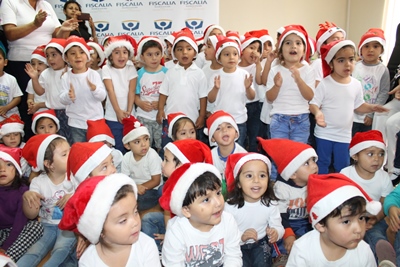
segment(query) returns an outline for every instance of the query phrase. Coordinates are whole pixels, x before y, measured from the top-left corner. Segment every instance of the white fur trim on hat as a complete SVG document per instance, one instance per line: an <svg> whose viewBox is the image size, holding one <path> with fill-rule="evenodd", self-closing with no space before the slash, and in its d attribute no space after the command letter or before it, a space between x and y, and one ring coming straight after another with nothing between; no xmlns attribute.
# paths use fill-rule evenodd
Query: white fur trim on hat
<svg viewBox="0 0 400 267"><path fill-rule="evenodd" d="M364 141L357 144L350 148L349 151L350 156L352 156L365 149L373 146L376 147L383 149L385 152L386 150L386 145L383 143L378 141L370 140L368 141Z"/></svg>
<svg viewBox="0 0 400 267"><path fill-rule="evenodd" d="M22 175L22 172L20 164L18 164L16 160L10 155L9 154L2 151L0 151L0 158L6 161L8 161L12 163L13 163L14 166L17 170L20 175Z"/></svg>
<svg viewBox="0 0 400 267"><path fill-rule="evenodd" d="M271 174L271 163L269 159L265 156L261 154L255 153L251 153L244 156L243 156L236 164L233 171L234 177L237 177L238 174L243 165L249 161L256 160L260 160L264 162L268 167L268 172L270 176Z"/></svg>
<svg viewBox="0 0 400 267"><path fill-rule="evenodd" d="M140 41L138 45L137 60L142 61L141 59L142 51L144 44L150 41L154 41L161 45L161 55L164 55L164 45L159 38L153 37L148 37L143 40Z"/></svg>
<svg viewBox="0 0 400 267"><path fill-rule="evenodd" d="M97 244L99 240L106 219L113 202L116 194L123 185L132 185L136 199L137 197L137 187L134 180L123 174L113 174L106 177L101 181L97 185L91 196L91 197L84 211L79 220L77 227L79 232L84 234L87 239L93 244Z"/></svg>
<svg viewBox="0 0 400 267"><path fill-rule="evenodd" d="M183 164L187 163L191 163L190 162L187 158L175 144L172 143L174 142L169 142L164 148L164 150L167 149L175 156L177 157L179 161Z"/></svg>
<svg viewBox="0 0 400 267"><path fill-rule="evenodd" d="M110 55L111 55L113 50L117 48L124 47L129 51L129 58L131 58L134 54L134 49L132 45L129 41L125 40L114 40L116 41L109 42L108 46L105 49L104 53L107 59L108 59Z"/></svg>
<svg viewBox="0 0 400 267"><path fill-rule="evenodd" d="M356 45L355 47L355 43L350 40L344 40L339 42L330 49L325 58L325 61L329 64L332 60L338 51L343 47L349 45L353 46L355 50Z"/></svg>
<svg viewBox="0 0 400 267"><path fill-rule="evenodd" d="M75 41L73 42L67 43L67 44L62 54L64 62L65 60L66 62L66 54L70 48L74 47L72 46L77 46L81 48L84 51L88 58L89 61L90 57L90 52L87 47L87 46L83 44L80 42Z"/></svg>
<svg viewBox="0 0 400 267"><path fill-rule="evenodd" d="M285 30L285 27L283 26L279 28L278 27L277 32L278 34L282 34Z"/></svg>
<svg viewBox="0 0 400 267"><path fill-rule="evenodd" d="M66 138L60 135L55 134L51 134L42 141L38 149L36 158L37 168L32 167L32 170L36 172L40 171L44 171L44 158L46 150L49 145L54 139L59 138L66 140Z"/></svg>
<svg viewBox="0 0 400 267"><path fill-rule="evenodd" d="M60 124L58 118L49 113L42 113L35 116L32 122L31 129L34 134L37 134L36 129L36 125L39 119L44 118L48 118L53 120L57 127L57 131L60 130Z"/></svg>
<svg viewBox="0 0 400 267"><path fill-rule="evenodd" d="M343 33L345 39L346 37L346 32L342 29L338 27L332 27L322 34L316 41L316 48L319 53L321 52L320 49L324 42L328 39L334 34L339 31Z"/></svg>
<svg viewBox="0 0 400 267"><path fill-rule="evenodd" d="M368 38L363 41L359 47L358 53L361 57L361 51L362 47L368 43L376 41L377 42L381 44L383 48L381 56L382 55L383 55L386 49L385 50L386 46L386 41L380 37L377 36L375 37Z"/></svg>
<svg viewBox="0 0 400 267"><path fill-rule="evenodd" d="M35 53L36 54L32 54L31 56L31 60L34 59L36 59L42 62L46 65L48 66L48 63L46 58L40 55Z"/></svg>
<svg viewBox="0 0 400 267"><path fill-rule="evenodd" d="M263 44L263 48L265 48L264 46L265 42L270 41L273 48L275 44L274 41L274 39L269 35L264 35L259 38Z"/></svg>
<svg viewBox="0 0 400 267"><path fill-rule="evenodd" d="M258 41L260 44L261 51L263 51L263 41L262 43L261 39L255 37L251 37L246 40L246 39L241 42L241 44L240 48L243 53L243 50L247 48L250 44L256 41Z"/></svg>
<svg viewBox="0 0 400 267"><path fill-rule="evenodd" d="M297 35L298 36L303 40L305 48L305 51L307 51L307 46L308 40L303 33L298 30L289 30L289 31L285 33L286 34L282 36L278 39L280 40L279 44L279 48L281 48L282 45L284 40L288 35L293 34Z"/></svg>
<svg viewBox="0 0 400 267"><path fill-rule="evenodd" d="M217 144L217 143L212 141L213 136L216 130L220 124L225 123L229 123L234 127L238 134L238 137L234 139L236 140L235 141L239 138L240 133L237 125L233 118L229 116L221 116L215 120L208 131L209 132L204 131L206 135L208 133L210 146L216 146Z"/></svg>
<svg viewBox="0 0 400 267"><path fill-rule="evenodd" d="M88 42L87 45L91 47L92 47L93 51L93 53L95 49L100 59L100 63L99 61L98 65L100 68L103 64L105 60L105 54L103 50L100 46L100 45L94 42Z"/></svg>
<svg viewBox="0 0 400 267"><path fill-rule="evenodd" d="M168 137L171 138L172 138L172 130L174 125L179 119L183 118L187 118L190 119L187 116L183 115L178 115L174 117L171 121L168 126Z"/></svg>
<svg viewBox="0 0 400 267"><path fill-rule="evenodd" d="M237 49L239 57L240 57L241 53L241 50L238 43L235 41L229 38L226 38L230 40L229 41L225 41L223 44L218 46L219 42L217 44L217 48L215 52L215 57L218 63L221 63L219 59L219 57L221 53L225 48L229 47L233 47Z"/></svg>
<svg viewBox="0 0 400 267"><path fill-rule="evenodd" d="M313 148L307 148L300 153L285 167L281 173L281 177L287 181L288 181L293 174L309 159L312 157L318 158L317 154Z"/></svg>
<svg viewBox="0 0 400 267"><path fill-rule="evenodd" d="M196 41L187 36L182 35L182 36L177 37L174 42L172 48L171 53L173 57L173 59L176 59L174 52L175 47L177 43L181 41L185 41L193 48L196 53L195 57L194 55L194 60L197 56L198 52L198 47Z"/></svg>
<svg viewBox="0 0 400 267"><path fill-rule="evenodd" d="M47 52L45 51L49 48L55 48L59 51L61 52L59 53L63 54L64 50L64 47L61 45L55 42L49 42L51 43L47 44L44 50L45 54Z"/></svg>
<svg viewBox="0 0 400 267"><path fill-rule="evenodd" d="M223 37L224 36L226 35L225 31L221 26L217 25L210 25L212 26L208 27L207 32L205 32L203 41L205 42L203 43L206 43L208 39L211 32L215 29L219 29L222 33Z"/></svg>
<svg viewBox="0 0 400 267"><path fill-rule="evenodd" d="M150 135L148 130L145 126L141 126L139 127L134 129L129 132L128 134L124 136L122 140L123 144L125 144L129 143L129 142L134 140L143 135L151 136Z"/></svg>
<svg viewBox="0 0 400 267"><path fill-rule="evenodd" d="M214 174L218 179L222 180L220 173L216 167L210 164L204 163L195 163L190 166L186 171L179 179L176 184L171 194L170 207L171 211L178 216L181 217L183 216L182 211L182 207L184 199L188 190L192 184L199 176L208 171Z"/></svg>
<svg viewBox="0 0 400 267"><path fill-rule="evenodd" d="M112 146L115 146L115 139L106 134L101 134L93 136L90 140L87 141L90 142L101 142L105 141L109 142Z"/></svg>
<svg viewBox="0 0 400 267"><path fill-rule="evenodd" d="M24 129L23 131L24 126L23 124L16 122L10 122L12 123L7 123L1 126L0 131L0 140L4 136L8 134L17 132L20 133L21 133L22 138L24 135Z"/></svg>

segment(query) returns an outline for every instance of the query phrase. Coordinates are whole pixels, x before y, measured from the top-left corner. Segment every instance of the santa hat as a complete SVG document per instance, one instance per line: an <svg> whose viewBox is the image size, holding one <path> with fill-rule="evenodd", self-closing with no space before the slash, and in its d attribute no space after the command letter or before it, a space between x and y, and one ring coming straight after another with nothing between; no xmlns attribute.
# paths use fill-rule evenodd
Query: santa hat
<svg viewBox="0 0 400 267"><path fill-rule="evenodd" d="M108 176L99 176L93 177L82 182L73 195L68 201L64 209L63 215L58 227L62 230L77 232L81 233L84 236L93 244L97 244L103 229L104 224L110 209L112 207L116 194L124 185L131 185L135 196L137 199L137 187L133 179L124 174L112 174Z"/></svg>
<svg viewBox="0 0 400 267"><path fill-rule="evenodd" d="M133 56L136 56L137 55L138 45L136 41L132 36L127 34L122 34L124 35L120 35L122 36L132 45L133 49Z"/></svg>
<svg viewBox="0 0 400 267"><path fill-rule="evenodd" d="M0 265L1 267L5 266L12 267L18 267L13 261L13 260L4 254L0 253Z"/></svg>
<svg viewBox="0 0 400 267"><path fill-rule="evenodd" d="M300 25L287 25L289 26L285 26L285 30L282 33L279 38L278 43L279 44L278 49L280 49L286 37L291 34L294 34L300 37L303 41L305 45L305 52L302 58L304 60L308 61L310 56L310 47L308 39L308 34L304 27Z"/></svg>
<svg viewBox="0 0 400 267"><path fill-rule="evenodd" d="M112 153L112 149L105 144L101 142L95 142L91 143L87 142L77 142L72 145L70 151L67 164L67 176L68 180L71 180L74 184L78 185L84 181L95 168Z"/></svg>
<svg viewBox="0 0 400 267"><path fill-rule="evenodd" d="M323 73L324 77L328 76L331 72L331 68L329 65L332 60L338 51L345 46L353 46L353 47L355 51L355 45L352 41L348 40L339 40L330 43L321 47L321 55L322 61Z"/></svg>
<svg viewBox="0 0 400 267"><path fill-rule="evenodd" d="M0 122L0 139L4 137L2 136L12 133L17 132L21 133L22 138L24 135L24 123L21 119L18 114L14 114Z"/></svg>
<svg viewBox="0 0 400 267"><path fill-rule="evenodd" d="M88 125L86 137L88 142L101 142L105 141L109 142L112 146L115 146L115 140L113 135L109 127L106 123L105 119L103 118L104 119L94 120L89 120L88 119L87 124Z"/></svg>
<svg viewBox="0 0 400 267"><path fill-rule="evenodd" d="M259 142L266 153L270 156L277 166L278 173L282 176L281 177L287 181L304 163L312 157L318 158L317 154L313 148L307 144L302 143L286 139L271 139L267 140L257 137L258 142Z"/></svg>
<svg viewBox="0 0 400 267"><path fill-rule="evenodd" d="M358 47L358 53L361 57L361 48L368 43L375 41L381 44L383 48L382 50L382 54L381 55L384 53L386 46L386 41L384 36L384 32L382 29L378 28L370 28L361 38L361 40Z"/></svg>
<svg viewBox="0 0 400 267"><path fill-rule="evenodd" d="M346 32L335 24L331 22L326 22L323 24L319 24L320 29L319 30L317 33L316 38L316 48L319 53L321 53L321 48L322 46L326 41L328 39L337 32L342 32L344 36L345 39L346 37Z"/></svg>
<svg viewBox="0 0 400 267"><path fill-rule="evenodd" d="M242 53L248 46L254 42L259 42L260 46L261 53L263 50L263 43L259 38L254 36L249 33L245 33L244 38L245 39L241 40L241 44L240 48Z"/></svg>
<svg viewBox="0 0 400 267"><path fill-rule="evenodd" d="M63 54L65 46L66 46L66 39L56 38L52 38L48 44L46 46L44 50L45 51L49 48L55 48L62 54Z"/></svg>
<svg viewBox="0 0 400 267"><path fill-rule="evenodd" d="M237 42L238 45L242 44L241 43L240 35L239 32L235 31L227 31L226 33L226 37L231 39Z"/></svg>
<svg viewBox="0 0 400 267"><path fill-rule="evenodd" d="M373 146L379 148L384 149L382 150L386 151L386 146L381 132L377 130L369 130L371 131L363 132L357 132L353 137L350 143L349 148L349 152L350 156L352 156L365 149Z"/></svg>
<svg viewBox="0 0 400 267"><path fill-rule="evenodd" d="M168 143L164 148L164 150L167 149L183 164L188 163L203 162L213 164L212 156L210 148L202 142L197 140L189 139L182 140L178 140L173 142Z"/></svg>
<svg viewBox="0 0 400 267"><path fill-rule="evenodd" d="M158 37L154 36L143 36L140 40L138 46L137 53L137 57L139 61L140 59L141 54L142 56L142 51L144 44L150 41L153 41L159 44L161 48L161 53L163 56L164 52L164 46L160 39Z"/></svg>
<svg viewBox="0 0 400 267"><path fill-rule="evenodd" d="M131 43L123 36L113 36L109 38L109 41L107 46L104 51L106 58L110 58L109 57L112 53L113 50L117 48L124 47L129 51L129 58L133 56L134 54L134 49Z"/></svg>
<svg viewBox="0 0 400 267"><path fill-rule="evenodd" d="M308 39L310 46L310 56L314 55L316 51L316 41L312 38L309 36Z"/></svg>
<svg viewBox="0 0 400 267"><path fill-rule="evenodd" d="M113 37L110 35L108 35L104 37L101 44L104 48L106 46L106 42L108 42L109 38Z"/></svg>
<svg viewBox="0 0 400 267"><path fill-rule="evenodd" d="M320 221L327 216L340 205L351 198L358 196L364 197L367 200L366 211L373 215L377 215L381 209L381 202L372 200L364 190L356 183L349 178L342 174L336 173L330 173L332 174L321 175L313 174L309 176L307 188L308 188L307 205L307 210L310 215L313 227Z"/></svg>
<svg viewBox="0 0 400 267"><path fill-rule="evenodd" d="M75 46L77 46L81 48L85 53L86 54L88 59L90 59L90 52L92 49L91 47L87 45L86 41L81 37L76 36L72 35L74 36L71 36L66 39L66 43L65 48L63 52L63 59L66 60L66 54L69 49Z"/></svg>
<svg viewBox="0 0 400 267"><path fill-rule="evenodd" d="M214 49L218 48L217 47L217 43L225 38L224 36L216 35L212 35L214 36L210 36L208 39L208 41L210 41Z"/></svg>
<svg viewBox="0 0 400 267"><path fill-rule="evenodd" d="M241 50L237 42L232 39L225 37L223 38L217 42L215 53L215 57L218 63L219 62L220 64L219 57L219 56L223 50L224 49L227 47L235 47L238 52L239 58L241 54Z"/></svg>
<svg viewBox="0 0 400 267"><path fill-rule="evenodd" d="M175 39L178 34L178 32L172 32L171 34L164 38L164 42L167 41L172 45L173 44Z"/></svg>
<svg viewBox="0 0 400 267"><path fill-rule="evenodd" d="M56 138L60 138L66 140L65 137L55 134L40 134L34 136L29 139L25 145L22 150L22 157L28 162L31 167L32 165L32 170L36 172L43 171L45 170L44 165L44 158L46 150L51 142Z"/></svg>
<svg viewBox="0 0 400 267"><path fill-rule="evenodd" d="M196 53L197 55L198 51L198 48L195 37L194 36L192 32L189 28L184 28L180 31L179 31L175 39L173 44L171 53L173 58L176 59L175 55L174 54L174 49L177 43L181 41L185 41L190 44Z"/></svg>
<svg viewBox="0 0 400 267"><path fill-rule="evenodd" d="M201 175L206 172L210 172L212 173L221 180L221 175L217 168L211 164L203 163L186 163L181 166L173 172L164 185L162 195L159 200L160 206L165 210L171 211L174 214L180 217L183 216L182 212L182 208L183 202L188 190L194 181Z"/></svg>
<svg viewBox="0 0 400 267"><path fill-rule="evenodd" d="M167 115L168 127L168 137L172 138L172 130L174 125L178 120L182 118L186 118L190 120L190 118L188 116L181 112L176 112L178 113L171 113Z"/></svg>
<svg viewBox="0 0 400 267"><path fill-rule="evenodd" d="M21 164L20 161L22 153L22 149L20 148L11 148L4 145L0 144L0 159L11 162L17 170L20 175L22 176Z"/></svg>
<svg viewBox="0 0 400 267"><path fill-rule="evenodd" d="M282 26L276 30L278 35L281 35L285 30L285 26Z"/></svg>
<svg viewBox="0 0 400 267"><path fill-rule="evenodd" d="M91 47L93 52L96 51L100 60L98 64L99 67L102 67L104 64L106 59L103 46L97 43L93 42L88 42L87 45Z"/></svg>
<svg viewBox="0 0 400 267"><path fill-rule="evenodd" d="M262 29L260 30L254 30L249 32L249 34L261 40L262 44L263 44L268 41L270 41L273 48L274 44L274 40L269 34L268 30L266 29Z"/></svg>
<svg viewBox="0 0 400 267"><path fill-rule="evenodd" d="M139 122L134 116L130 115L130 117L122 119L123 129L123 138L122 140L123 144L126 144L133 140L134 140L143 135L151 136L150 135L148 129Z"/></svg>
<svg viewBox="0 0 400 267"><path fill-rule="evenodd" d="M204 31L203 38L205 44L210 36L211 32L215 29L217 29L221 31L223 36L225 36L225 34L226 34L224 30L221 26L214 24L212 24L208 26Z"/></svg>
<svg viewBox="0 0 400 267"><path fill-rule="evenodd" d="M32 119L32 123L31 128L33 133L36 134L37 134L36 127L36 125L39 119L44 118L48 118L52 120L53 120L57 127L57 130L61 129L60 128L60 124L58 119L54 110L50 109L49 110L45 110L40 112L36 112L33 116Z"/></svg>
<svg viewBox="0 0 400 267"><path fill-rule="evenodd" d="M234 140L236 141L239 137L239 130L237 125L233 117L228 113L222 110L218 110L211 114L207 120L206 123L207 128L204 129L204 133L209 136L209 140L210 146L214 146L218 144L212 141L213 135L220 124L225 123L230 123L235 129L238 134L238 137Z"/></svg>
<svg viewBox="0 0 400 267"><path fill-rule="evenodd" d="M269 159L265 156L261 154L257 153L236 153L228 156L225 172L225 176L227 184L227 188L228 192L234 191L233 190L235 186L235 179L239 173L241 169L244 164L250 161L257 160L263 161L268 167L268 172L270 176L271 172L271 163Z"/></svg>
<svg viewBox="0 0 400 267"><path fill-rule="evenodd" d="M44 50L46 46L45 45L41 45L41 46L36 47L36 49L32 52L31 59L36 59L48 65Z"/></svg>

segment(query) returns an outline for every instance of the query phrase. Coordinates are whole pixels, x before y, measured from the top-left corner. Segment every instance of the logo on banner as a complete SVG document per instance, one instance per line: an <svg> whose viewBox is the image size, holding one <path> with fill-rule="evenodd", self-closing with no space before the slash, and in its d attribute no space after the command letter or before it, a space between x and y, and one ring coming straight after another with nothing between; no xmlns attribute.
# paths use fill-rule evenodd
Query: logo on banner
<svg viewBox="0 0 400 267"><path fill-rule="evenodd" d="M92 0L91 3L86 3L85 7L89 8L98 9L102 9L112 7L112 4L107 2L104 0Z"/></svg>
<svg viewBox="0 0 400 267"><path fill-rule="evenodd" d="M128 8L135 8L143 6L143 2L141 1L125 0L126 1L117 2L116 5L117 7Z"/></svg>
<svg viewBox="0 0 400 267"><path fill-rule="evenodd" d="M162 7L175 6L176 4L176 2L174 1L149 1L149 6Z"/></svg>
<svg viewBox="0 0 400 267"><path fill-rule="evenodd" d="M96 33L97 37L113 36L113 34L109 32L110 27L110 23L107 21L96 21L95 23L94 21L95 30L96 28Z"/></svg>
<svg viewBox="0 0 400 267"><path fill-rule="evenodd" d="M185 24L187 28L191 29L193 31L200 29L203 27L203 20L198 18L193 18L185 20Z"/></svg>
<svg viewBox="0 0 400 267"><path fill-rule="evenodd" d="M193 6L197 6L206 5L208 4L207 1L203 0L183 0L179 1L180 3L180 5Z"/></svg>
<svg viewBox="0 0 400 267"><path fill-rule="evenodd" d="M67 0L58 0L62 3L64 4L56 4L55 2L54 7L56 9L63 9L64 5L65 4Z"/></svg>
<svg viewBox="0 0 400 267"><path fill-rule="evenodd" d="M118 35L127 34L134 37L139 36L144 36L144 34L143 32L139 30L140 26L140 21L136 20L125 20L121 22L122 30L123 28L124 32L119 32Z"/></svg>
<svg viewBox="0 0 400 267"><path fill-rule="evenodd" d="M172 20L166 19L159 19L154 21L154 26L156 30L154 31L150 31L150 35L163 36L171 35L173 31L169 29L173 28L172 27Z"/></svg>

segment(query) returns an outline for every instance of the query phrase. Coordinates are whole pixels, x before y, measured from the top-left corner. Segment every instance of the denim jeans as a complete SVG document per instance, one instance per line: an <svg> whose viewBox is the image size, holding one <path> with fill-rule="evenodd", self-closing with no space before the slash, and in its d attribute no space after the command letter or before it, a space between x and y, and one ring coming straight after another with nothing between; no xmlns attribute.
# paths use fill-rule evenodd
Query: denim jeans
<svg viewBox="0 0 400 267"><path fill-rule="evenodd" d="M146 190L144 194L142 195L138 195L138 201L137 199L138 205L138 210L140 211L147 210L157 205L158 203L159 198L159 194L157 189L153 189L149 190Z"/></svg>
<svg viewBox="0 0 400 267"><path fill-rule="evenodd" d="M112 121L106 120L106 123L110 129L114 137L115 141L115 149L118 149L123 154L125 154L127 152L122 141L123 135L123 125L117 121Z"/></svg>
<svg viewBox="0 0 400 267"><path fill-rule="evenodd" d="M243 262L243 267L260 267L271 266L272 262L271 252L271 248L268 242L267 236L265 236L265 237L253 243L241 245L242 256Z"/></svg>
<svg viewBox="0 0 400 267"><path fill-rule="evenodd" d="M261 108L259 102L260 104L259 100L254 102L248 103L246 104L247 112L248 117L246 123L247 129L248 147L248 151L251 152L257 152L257 142L256 138L259 132L260 122L261 124L260 118Z"/></svg>
<svg viewBox="0 0 400 267"><path fill-rule="evenodd" d="M77 142L86 142L87 140L86 136L87 130L85 129L78 128L70 126L70 130L71 138L72 142L71 145Z"/></svg>
<svg viewBox="0 0 400 267"><path fill-rule="evenodd" d="M65 137L70 144L74 143L73 142L71 135L70 127L68 124L68 118L65 112L65 109L61 109L59 110L55 110L56 116L58 118L60 126L60 129L58 129L58 134Z"/></svg>
<svg viewBox="0 0 400 267"><path fill-rule="evenodd" d="M332 153L333 155L333 166L336 172L340 172L344 168L350 165L349 147L349 143L343 143L331 141L323 139L316 137L315 140L316 140L318 160L317 163L319 169L318 172L320 174L329 174L329 166L331 165Z"/></svg>
<svg viewBox="0 0 400 267"><path fill-rule="evenodd" d="M164 217L164 213L162 212L149 212L151 213L146 213L142 218L141 231L149 236L149 237L154 238L154 234L165 234L166 229L165 224ZM161 240L155 240L156 243L159 251L161 251L162 247L160 243L161 243Z"/></svg>
<svg viewBox="0 0 400 267"><path fill-rule="evenodd" d="M396 266L400 266L400 232L399 230L396 234L395 238L394 247L396 254Z"/></svg>
<svg viewBox="0 0 400 267"><path fill-rule="evenodd" d="M28 250L19 260L16 264L20 267L28 267L37 266L40 262L47 254L51 250L51 258L42 266L47 267L61 266L66 260L70 260L70 256L74 253L76 243L76 239L74 233L69 231L63 231L59 229L57 224L42 223L44 228L44 232L42 237L31 247Z"/></svg>
<svg viewBox="0 0 400 267"><path fill-rule="evenodd" d="M384 240L388 241L387 238L386 231L388 227L387 223L383 218L382 220L376 223L371 229L367 230L365 234L364 239L369 245L376 259L377 260L378 260L376 254L376 249L375 247L378 241L383 239ZM397 240L397 234L396 236L396 242ZM396 256L397 254L397 250L396 250Z"/></svg>
<svg viewBox="0 0 400 267"><path fill-rule="evenodd" d="M241 123L243 124L237 124L239 132L239 137L237 141L236 142L241 146L246 149L245 146L245 142L247 135L247 128L246 123Z"/></svg>

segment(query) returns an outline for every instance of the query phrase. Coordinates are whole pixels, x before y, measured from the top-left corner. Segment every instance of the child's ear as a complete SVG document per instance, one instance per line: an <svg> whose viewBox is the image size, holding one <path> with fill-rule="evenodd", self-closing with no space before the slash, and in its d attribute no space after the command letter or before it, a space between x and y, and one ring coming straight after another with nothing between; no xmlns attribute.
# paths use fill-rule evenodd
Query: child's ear
<svg viewBox="0 0 400 267"><path fill-rule="evenodd" d="M186 206L182 207L182 211L181 209L183 215L188 219L191 217L191 214L188 206Z"/></svg>
<svg viewBox="0 0 400 267"><path fill-rule="evenodd" d="M51 160L44 160L43 165L48 169L50 169L52 165L53 164L49 161Z"/></svg>
<svg viewBox="0 0 400 267"><path fill-rule="evenodd" d="M5 59L4 62L4 66L7 66L8 62L8 59Z"/></svg>
<svg viewBox="0 0 400 267"><path fill-rule="evenodd" d="M321 233L324 233L326 230L326 226L323 225L319 223L318 222L315 226L315 229Z"/></svg>
<svg viewBox="0 0 400 267"><path fill-rule="evenodd" d="M289 179L295 180L297 177L296 171L295 173L290 176Z"/></svg>
<svg viewBox="0 0 400 267"><path fill-rule="evenodd" d="M351 157L354 161L358 161L358 154L354 154L356 155L352 155Z"/></svg>
<svg viewBox="0 0 400 267"><path fill-rule="evenodd" d="M214 137L213 138L212 136L211 141L215 143L216 141Z"/></svg>
<svg viewBox="0 0 400 267"><path fill-rule="evenodd" d="M128 150L130 150L130 148L129 143L126 143L125 145L124 143L124 147Z"/></svg>
<svg viewBox="0 0 400 267"><path fill-rule="evenodd" d="M333 69L333 65L332 60L329 64L329 65L331 69L332 71Z"/></svg>
<svg viewBox="0 0 400 267"><path fill-rule="evenodd" d="M235 135L235 139L239 137L239 134L236 130Z"/></svg>

